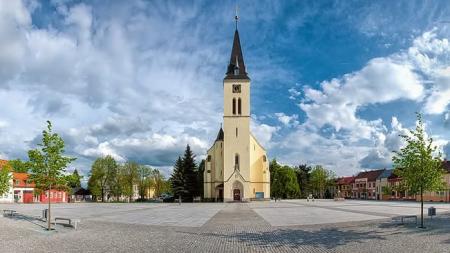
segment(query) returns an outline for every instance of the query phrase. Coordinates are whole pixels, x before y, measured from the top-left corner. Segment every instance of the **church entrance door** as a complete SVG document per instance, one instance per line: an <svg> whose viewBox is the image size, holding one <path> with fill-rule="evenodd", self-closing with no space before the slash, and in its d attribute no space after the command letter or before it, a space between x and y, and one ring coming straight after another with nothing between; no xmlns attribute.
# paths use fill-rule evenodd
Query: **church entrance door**
<svg viewBox="0 0 450 253"><path fill-rule="evenodd" d="M233 192L233 200L236 201L240 201L241 199L240 194L240 190L238 189L234 189Z"/></svg>

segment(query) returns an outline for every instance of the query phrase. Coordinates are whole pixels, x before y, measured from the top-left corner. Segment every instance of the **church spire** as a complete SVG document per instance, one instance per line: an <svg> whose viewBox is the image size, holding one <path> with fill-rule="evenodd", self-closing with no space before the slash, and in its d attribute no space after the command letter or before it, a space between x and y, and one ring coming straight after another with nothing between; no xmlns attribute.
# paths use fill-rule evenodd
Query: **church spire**
<svg viewBox="0 0 450 253"><path fill-rule="evenodd" d="M240 42L238 28L238 18L239 20L237 5L236 7L236 14L235 16L236 28L234 36L233 43L230 60L227 71L225 79L249 79L246 72L243 56L241 47Z"/></svg>

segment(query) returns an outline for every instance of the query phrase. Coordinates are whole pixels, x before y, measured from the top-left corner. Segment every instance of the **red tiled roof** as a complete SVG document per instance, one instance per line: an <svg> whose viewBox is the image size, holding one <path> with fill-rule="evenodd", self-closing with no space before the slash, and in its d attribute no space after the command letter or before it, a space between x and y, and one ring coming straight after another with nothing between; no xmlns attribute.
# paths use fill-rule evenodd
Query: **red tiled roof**
<svg viewBox="0 0 450 253"><path fill-rule="evenodd" d="M355 177L351 176L349 177L342 177L337 179L337 184L341 185L345 185L350 184L354 182Z"/></svg>
<svg viewBox="0 0 450 253"><path fill-rule="evenodd" d="M376 181L376 180L381 173L383 173L384 169L380 169L382 170L375 170L360 172L356 177L357 179L362 178L367 178L367 181Z"/></svg>
<svg viewBox="0 0 450 253"><path fill-rule="evenodd" d="M33 182L29 183L27 183L28 177L29 179L29 174L27 173L21 173L13 172L13 176L14 184L15 187L30 187L34 188L35 186L35 184Z"/></svg>

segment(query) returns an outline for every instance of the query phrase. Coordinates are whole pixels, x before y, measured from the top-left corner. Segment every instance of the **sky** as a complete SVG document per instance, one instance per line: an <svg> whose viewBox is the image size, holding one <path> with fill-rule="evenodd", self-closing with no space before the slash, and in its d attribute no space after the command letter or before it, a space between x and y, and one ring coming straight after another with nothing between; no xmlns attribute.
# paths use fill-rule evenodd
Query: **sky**
<svg viewBox="0 0 450 253"><path fill-rule="evenodd" d="M168 176L176 159L189 144L197 155L197 162L204 157L207 149L212 145L222 122L223 100L223 82L231 50L234 28L235 1L140 1L0 0L0 159L27 159L27 151L38 144L47 120L51 120L55 129L66 141L66 155L78 158L67 170L77 169L87 176L94 159L110 154L120 162L131 160L160 169ZM415 126L415 112L423 113L427 131L445 156L450 157L450 4L445 1L247 1L241 0L239 4L239 31L247 71L251 80L252 132L267 150L269 158L288 165L322 165L339 176L352 175L361 170L392 167L392 150L398 150L404 144L399 136Z"/></svg>

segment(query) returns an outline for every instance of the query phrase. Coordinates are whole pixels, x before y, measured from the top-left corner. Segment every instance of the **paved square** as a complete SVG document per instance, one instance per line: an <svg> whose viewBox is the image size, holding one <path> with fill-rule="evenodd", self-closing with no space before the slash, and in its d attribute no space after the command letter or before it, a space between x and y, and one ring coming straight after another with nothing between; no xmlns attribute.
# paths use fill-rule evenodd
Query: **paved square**
<svg viewBox="0 0 450 253"><path fill-rule="evenodd" d="M426 252L449 252L450 244L450 204L433 203L437 208L438 216L431 221L426 219L428 230L418 230L414 224L399 225L390 219L394 216L419 213L419 203L407 202L348 201L338 202L321 200L313 202L302 200L288 200L280 202L223 203L185 203L181 205L164 203L103 204L99 203L71 204L54 204L53 215L81 219L81 223L77 231L57 224L57 231L49 233L42 229L46 224L32 217L41 215L41 211L46 205L30 204L32 205L0 204L0 209L15 209L20 215L15 218L0 217L0 252L239 252Z"/></svg>

